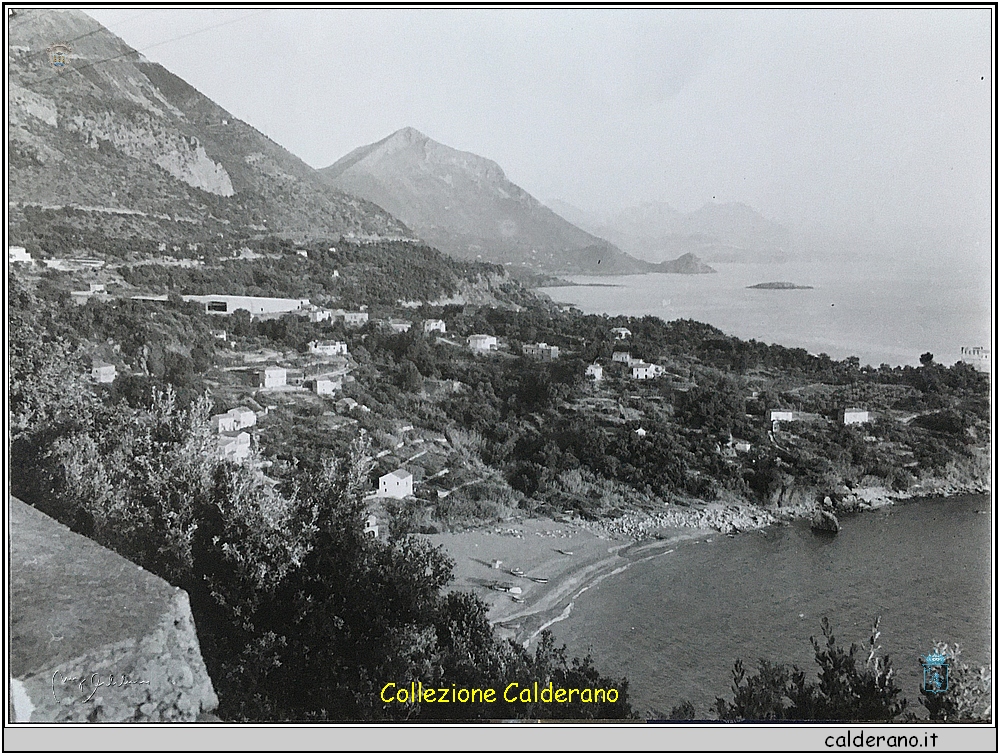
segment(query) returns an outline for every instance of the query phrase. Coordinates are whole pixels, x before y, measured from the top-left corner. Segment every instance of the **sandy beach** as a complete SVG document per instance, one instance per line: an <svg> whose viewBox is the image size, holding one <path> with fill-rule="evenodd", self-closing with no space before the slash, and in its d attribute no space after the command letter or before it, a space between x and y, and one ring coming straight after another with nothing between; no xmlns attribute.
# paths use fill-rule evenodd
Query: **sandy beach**
<svg viewBox="0 0 1000 755"><path fill-rule="evenodd" d="M710 539L721 536L715 529L699 527L661 528L656 540L638 543L630 538L604 535L581 524L539 519L525 520L461 532L427 535L431 542L441 545L455 560L455 579L449 588L472 592L489 604L489 618L502 634L526 645L545 628L569 615L574 599L592 586L642 560L668 555L680 542ZM514 594L493 589L496 583L520 589L521 602L514 600ZM524 576L514 576L512 569L524 572ZM531 577L546 579L544 583L534 582ZM493 568L498 559L500 568Z"/></svg>

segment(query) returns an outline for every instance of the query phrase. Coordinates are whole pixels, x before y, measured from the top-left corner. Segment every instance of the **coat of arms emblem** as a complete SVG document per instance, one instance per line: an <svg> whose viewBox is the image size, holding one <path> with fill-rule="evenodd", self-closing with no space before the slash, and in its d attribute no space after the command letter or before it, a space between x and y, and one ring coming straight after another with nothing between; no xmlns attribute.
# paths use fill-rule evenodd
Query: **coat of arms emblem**
<svg viewBox="0 0 1000 755"><path fill-rule="evenodd" d="M48 49L50 60L53 67L60 68L66 65L71 49L68 45L61 43L57 43L50 46Z"/></svg>
<svg viewBox="0 0 1000 755"><path fill-rule="evenodd" d="M921 664L923 668L923 691L930 693L939 693L946 692L948 688L948 658L942 653L936 650L921 659Z"/></svg>

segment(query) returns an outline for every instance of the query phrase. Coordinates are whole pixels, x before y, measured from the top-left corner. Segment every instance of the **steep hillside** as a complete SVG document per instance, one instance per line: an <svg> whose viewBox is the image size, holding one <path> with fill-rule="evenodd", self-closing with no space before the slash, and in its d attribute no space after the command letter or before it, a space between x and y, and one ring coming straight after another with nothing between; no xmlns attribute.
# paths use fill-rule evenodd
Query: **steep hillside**
<svg viewBox="0 0 1000 755"><path fill-rule="evenodd" d="M548 204L562 216L589 232L610 240L631 255L653 262L671 259L679 255L694 254L710 262L765 262L780 261L786 258L790 235L783 226L768 219L752 208L742 203L707 204L692 213L682 213L667 203L649 202L612 212L589 212L559 200L552 200Z"/></svg>
<svg viewBox="0 0 1000 755"><path fill-rule="evenodd" d="M267 232L297 238L351 234L361 237L410 237L413 233L379 207L331 188L310 167L247 124L239 120L162 67L149 61L81 11L28 9L9 16L9 200L15 239L29 207L35 220L66 206L74 207L73 226L85 231L100 227L104 232L127 238L213 237ZM67 41L72 50L64 68L55 68L49 60L48 46Z"/></svg>
<svg viewBox="0 0 1000 755"><path fill-rule="evenodd" d="M560 217L507 179L501 167L491 160L437 143L413 128L405 128L378 142L358 148L320 172L334 187L372 201L398 217L426 241L448 253L464 258L498 262L549 272L631 273L645 271L649 267L621 252L615 246L580 229Z"/></svg>

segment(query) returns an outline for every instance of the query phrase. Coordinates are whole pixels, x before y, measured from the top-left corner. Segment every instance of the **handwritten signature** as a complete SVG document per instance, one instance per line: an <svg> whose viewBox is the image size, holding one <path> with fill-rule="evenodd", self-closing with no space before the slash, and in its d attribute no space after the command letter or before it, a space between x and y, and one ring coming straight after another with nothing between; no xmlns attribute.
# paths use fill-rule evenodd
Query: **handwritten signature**
<svg viewBox="0 0 1000 755"><path fill-rule="evenodd" d="M83 702L89 702L101 687L119 687L123 688L133 685L150 685L150 680L134 679L127 674L118 675L110 674L103 676L99 673L94 673L88 676L61 676L61 684L78 684L82 694L88 682L93 688ZM53 699L58 701L55 691L56 682L60 672L54 671L52 677L51 683Z"/></svg>

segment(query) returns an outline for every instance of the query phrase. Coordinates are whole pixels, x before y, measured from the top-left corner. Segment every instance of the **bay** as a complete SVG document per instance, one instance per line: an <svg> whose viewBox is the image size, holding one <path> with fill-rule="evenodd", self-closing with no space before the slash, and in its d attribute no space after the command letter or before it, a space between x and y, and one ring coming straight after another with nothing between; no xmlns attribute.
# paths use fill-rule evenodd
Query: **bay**
<svg viewBox="0 0 1000 755"><path fill-rule="evenodd" d="M881 644L897 671L899 683L913 711L926 713L919 704L920 657L930 651L935 640L962 644L964 660L972 665L992 665L991 559L993 526L987 496L963 497L920 500L843 518L839 536L816 536L805 523L678 545L674 551L635 565L590 588L576 599L567 619L551 626L558 642L567 644L572 655L592 654L603 673L628 676L634 706L642 713L653 707L666 713L685 698L694 702L699 717L709 718L716 694L730 699L731 671L736 657L754 669L758 658L796 664L811 674L816 671L810 637L821 638L821 619L828 616L839 644L866 643L874 617L881 616Z"/></svg>
<svg viewBox="0 0 1000 755"><path fill-rule="evenodd" d="M567 279L577 285L540 289L557 301L571 303L589 314L654 315L668 321L685 317L714 325L729 335L800 348L839 359L856 355L863 364L917 365L921 354L930 351L939 363L950 364L959 359L961 346L987 346L990 342L991 290L989 276L975 265L945 259L918 265L898 260L870 260L841 264L795 261L778 264L712 264L718 273L698 275L649 274L626 276L575 276ZM789 281L812 289L778 290L751 289L746 287L771 281Z"/></svg>

